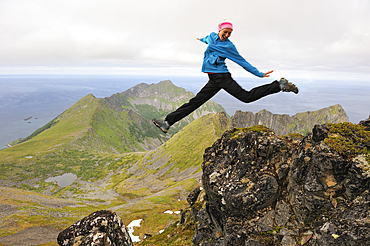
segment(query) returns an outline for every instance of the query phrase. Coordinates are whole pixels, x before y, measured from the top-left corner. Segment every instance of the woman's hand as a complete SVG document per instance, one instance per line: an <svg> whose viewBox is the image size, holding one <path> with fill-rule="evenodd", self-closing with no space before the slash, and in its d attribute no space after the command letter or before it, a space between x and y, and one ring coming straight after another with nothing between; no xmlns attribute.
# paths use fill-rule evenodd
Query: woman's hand
<svg viewBox="0 0 370 246"><path fill-rule="evenodd" d="M273 70L270 71L265 73L264 73L263 77L269 77L270 75L271 72L272 74Z"/></svg>

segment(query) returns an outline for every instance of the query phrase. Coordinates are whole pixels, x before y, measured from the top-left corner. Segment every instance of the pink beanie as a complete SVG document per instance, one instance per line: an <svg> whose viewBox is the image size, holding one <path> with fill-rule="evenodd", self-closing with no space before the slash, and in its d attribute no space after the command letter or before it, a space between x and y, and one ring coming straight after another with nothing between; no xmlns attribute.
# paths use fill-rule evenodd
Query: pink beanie
<svg viewBox="0 0 370 246"><path fill-rule="evenodd" d="M227 28L233 29L233 26L231 22L227 20L226 20L222 21L222 22L218 24L218 31L222 31L220 30Z"/></svg>

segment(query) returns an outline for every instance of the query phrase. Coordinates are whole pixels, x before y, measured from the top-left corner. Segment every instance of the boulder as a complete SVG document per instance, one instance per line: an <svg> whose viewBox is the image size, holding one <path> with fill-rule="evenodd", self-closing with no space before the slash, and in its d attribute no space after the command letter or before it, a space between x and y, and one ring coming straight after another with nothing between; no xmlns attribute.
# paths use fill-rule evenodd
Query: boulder
<svg viewBox="0 0 370 246"><path fill-rule="evenodd" d="M133 246L133 244L127 230L123 224L121 218L113 212L105 210L101 210L93 213L79 221L75 223L63 231L58 235L57 241L60 246L85 246L89 245L100 246Z"/></svg>

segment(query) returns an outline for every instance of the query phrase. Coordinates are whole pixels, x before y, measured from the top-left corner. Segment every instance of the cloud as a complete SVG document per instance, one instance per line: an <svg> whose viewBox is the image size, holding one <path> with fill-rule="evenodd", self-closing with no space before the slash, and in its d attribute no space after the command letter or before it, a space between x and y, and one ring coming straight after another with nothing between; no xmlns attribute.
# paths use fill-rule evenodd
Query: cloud
<svg viewBox="0 0 370 246"><path fill-rule="evenodd" d="M144 66L177 66L200 67L205 45L195 39L216 30L218 22L225 18L233 21L235 30L231 38L241 54L253 65L261 69L319 71L334 71L339 69L351 72L369 73L370 49L370 29L369 2L358 0L348 1L320 0L304 1L285 0L281 1L265 0L258 1L232 0L227 2L218 0L195 0L181 1L159 0L115 0L101 1L95 0L87 1L57 0L53 1L43 0L2 0L0 4L0 67L41 66L91 67Z"/></svg>

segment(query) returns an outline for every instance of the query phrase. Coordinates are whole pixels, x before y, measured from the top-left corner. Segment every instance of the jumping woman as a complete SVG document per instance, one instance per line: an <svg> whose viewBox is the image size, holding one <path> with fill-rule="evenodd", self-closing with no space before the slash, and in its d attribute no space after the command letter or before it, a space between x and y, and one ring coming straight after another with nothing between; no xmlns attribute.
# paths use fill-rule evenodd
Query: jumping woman
<svg viewBox="0 0 370 246"><path fill-rule="evenodd" d="M173 112L167 115L163 121L152 119L153 123L165 133L166 133L172 125L184 118L210 99L219 91L223 89L236 98L245 103L250 103L268 95L276 93L281 91L298 93L298 88L293 84L282 78L278 81L274 81L271 83L256 87L248 91L244 90L231 76L225 63L225 59L227 58L241 66L247 71L260 78L269 77L273 70L263 73L254 67L243 58L238 52L236 48L229 38L233 31L233 26L231 22L225 20L218 25L218 33L213 32L204 38L197 38L208 45L204 55L202 68L202 72L207 73L209 78L208 83L198 92L196 96Z"/></svg>

